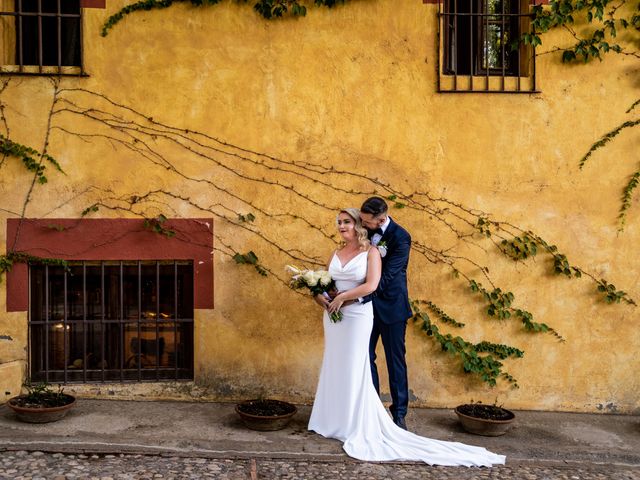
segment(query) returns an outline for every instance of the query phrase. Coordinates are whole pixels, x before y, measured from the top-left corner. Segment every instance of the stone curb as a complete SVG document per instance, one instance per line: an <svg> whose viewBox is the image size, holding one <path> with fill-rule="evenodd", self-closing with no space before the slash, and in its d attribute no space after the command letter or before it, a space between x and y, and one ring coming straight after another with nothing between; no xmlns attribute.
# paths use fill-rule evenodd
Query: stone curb
<svg viewBox="0 0 640 480"><path fill-rule="evenodd" d="M132 444L85 442L52 442L40 441L26 442L1 440L0 445L0 451L38 451L50 453L77 454L122 455L139 455L190 458L225 459L250 459L291 460L332 463L362 463L341 453L321 453L245 450L222 450L153 446ZM537 465L560 466L583 466L587 464L595 466L603 466L612 465L629 468L640 468L640 458L633 455L622 455L616 456L609 454L604 462L602 455L594 454L585 454L583 458L564 460L548 457L537 452L542 455L531 455L527 458L512 454L507 460L507 465ZM412 465L416 462L379 462L385 464Z"/></svg>

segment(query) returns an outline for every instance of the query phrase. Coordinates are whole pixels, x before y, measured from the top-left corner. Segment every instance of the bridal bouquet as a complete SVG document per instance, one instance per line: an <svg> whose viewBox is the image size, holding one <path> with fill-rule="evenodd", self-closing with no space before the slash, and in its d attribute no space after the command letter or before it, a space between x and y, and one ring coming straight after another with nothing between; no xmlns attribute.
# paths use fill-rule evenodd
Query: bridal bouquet
<svg viewBox="0 0 640 480"><path fill-rule="evenodd" d="M306 288L310 291L313 296L321 294L331 301L330 291L335 291L335 282L327 270L315 270L301 269L291 265L287 265L286 268L292 275L290 282L290 286L295 289ZM342 319L342 312L338 311L330 314L330 320L335 323Z"/></svg>

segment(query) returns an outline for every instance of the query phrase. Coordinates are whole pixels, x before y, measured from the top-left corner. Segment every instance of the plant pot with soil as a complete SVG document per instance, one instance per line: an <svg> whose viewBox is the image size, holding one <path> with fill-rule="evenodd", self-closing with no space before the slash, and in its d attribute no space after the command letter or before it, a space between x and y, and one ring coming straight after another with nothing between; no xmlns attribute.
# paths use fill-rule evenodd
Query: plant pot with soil
<svg viewBox="0 0 640 480"><path fill-rule="evenodd" d="M507 432L515 418L514 413L501 407L493 405L486 405L479 403L471 403L457 406L454 411L457 415L462 426L467 432L474 434L488 436L498 436L503 435Z"/></svg>
<svg viewBox="0 0 640 480"><path fill-rule="evenodd" d="M245 425L250 429L264 431L270 431L279 430L285 428L297 410L296 406L287 402L271 399L255 399L242 402L236 405L235 409Z"/></svg>
<svg viewBox="0 0 640 480"><path fill-rule="evenodd" d="M19 420L30 423L45 423L57 421L63 418L76 403L75 397L64 393L63 388L59 385L56 391L48 383L40 383L35 385L28 383L24 385L28 393L11 398L7 403L8 407L12 409Z"/></svg>

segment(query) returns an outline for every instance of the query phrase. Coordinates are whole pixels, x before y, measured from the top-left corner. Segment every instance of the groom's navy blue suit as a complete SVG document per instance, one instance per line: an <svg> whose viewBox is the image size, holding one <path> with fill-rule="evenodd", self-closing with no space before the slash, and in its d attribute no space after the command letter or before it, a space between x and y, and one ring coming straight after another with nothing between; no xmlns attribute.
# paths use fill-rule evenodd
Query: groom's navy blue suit
<svg viewBox="0 0 640 480"><path fill-rule="evenodd" d="M386 254L382 259L382 272L379 284L375 292L363 299L366 301L373 300L374 321L370 342L370 355L372 376L375 387L379 393L379 377L375 362L376 358L375 349L380 336L382 339L388 370L392 403L390 410L394 418L404 418L407 412L408 402L408 391L407 370L405 358L405 336L407 321L412 315L408 296L406 271L408 265L411 242L411 238L408 232L392 220L391 220L378 244L384 244L387 250Z"/></svg>

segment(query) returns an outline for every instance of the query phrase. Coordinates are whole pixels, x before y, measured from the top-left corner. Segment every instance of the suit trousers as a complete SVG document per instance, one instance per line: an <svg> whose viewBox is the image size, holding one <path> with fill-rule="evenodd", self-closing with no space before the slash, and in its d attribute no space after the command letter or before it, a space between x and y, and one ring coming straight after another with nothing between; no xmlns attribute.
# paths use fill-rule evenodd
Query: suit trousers
<svg viewBox="0 0 640 480"><path fill-rule="evenodd" d="M406 350L405 346L406 320L390 324L386 324L374 318L373 328L371 333L369 351L372 376L373 382L377 392L380 393L378 370L375 362L376 358L376 347L380 336L384 348L389 378L390 390L392 401L390 408L391 413L394 419L406 416L408 405L408 388L407 369L405 357Z"/></svg>

